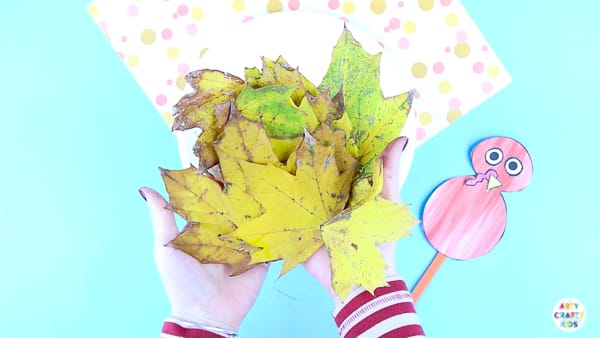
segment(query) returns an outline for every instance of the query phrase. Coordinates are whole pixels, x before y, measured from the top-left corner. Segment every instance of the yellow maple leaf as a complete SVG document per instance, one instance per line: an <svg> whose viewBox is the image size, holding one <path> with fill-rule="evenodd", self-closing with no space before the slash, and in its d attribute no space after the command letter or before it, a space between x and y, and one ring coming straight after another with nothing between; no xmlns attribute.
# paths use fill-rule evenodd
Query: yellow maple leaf
<svg viewBox="0 0 600 338"><path fill-rule="evenodd" d="M220 131L228 120L232 104L243 87L245 81L231 74L215 70L205 70L194 71L186 75L187 82L195 91L185 95L178 101L174 108L174 120L172 130L186 130L196 128L202 129L202 133L197 140L194 149L195 154L199 157L201 166L209 168L218 162L212 143L220 136Z"/></svg>
<svg viewBox="0 0 600 338"><path fill-rule="evenodd" d="M227 264L231 266L231 275L234 276L242 273L246 271L251 267L250 260L250 253L258 250L260 250L242 241L230 238L223 233L223 225L192 223L187 223L185 230L167 245L183 251L195 258L202 263L220 264Z"/></svg>
<svg viewBox="0 0 600 338"><path fill-rule="evenodd" d="M411 214L406 206L377 197L352 208L345 210L321 226L323 240L330 256L332 276L332 286L339 299L345 299L354 286L358 285L373 293L376 288L386 284L385 268L386 264L377 245L386 242L391 242L407 236L410 228L418 222Z"/></svg>
<svg viewBox="0 0 600 338"><path fill-rule="evenodd" d="M241 161L241 166L253 197L266 209L264 214L241 225L232 235L254 246L262 249L251 254L252 258L251 263L265 262L283 259L282 275L312 255L322 244L319 226L343 209L349 196L349 191L354 170L339 171L336 164L334 147L320 144L311 136L307 134L302 144L296 151L297 167L295 176L275 165L262 165Z"/></svg>

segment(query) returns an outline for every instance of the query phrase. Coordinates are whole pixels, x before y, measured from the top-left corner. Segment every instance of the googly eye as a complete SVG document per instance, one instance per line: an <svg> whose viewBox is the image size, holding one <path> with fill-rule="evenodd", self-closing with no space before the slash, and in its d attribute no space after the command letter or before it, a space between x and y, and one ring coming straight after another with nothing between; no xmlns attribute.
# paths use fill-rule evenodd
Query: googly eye
<svg viewBox="0 0 600 338"><path fill-rule="evenodd" d="M520 174L523 170L523 166L520 160L514 157L510 157L506 162L505 165L505 169L507 173L511 176L515 176Z"/></svg>
<svg viewBox="0 0 600 338"><path fill-rule="evenodd" d="M486 162L490 165L494 166L498 164L502 161L503 157L503 154L500 148L491 148L486 152L485 157Z"/></svg>

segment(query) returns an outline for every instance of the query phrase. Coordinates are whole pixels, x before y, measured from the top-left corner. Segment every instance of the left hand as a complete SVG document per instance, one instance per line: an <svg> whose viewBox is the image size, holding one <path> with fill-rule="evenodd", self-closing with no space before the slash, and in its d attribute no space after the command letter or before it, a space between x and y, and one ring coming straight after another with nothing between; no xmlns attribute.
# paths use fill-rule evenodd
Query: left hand
<svg viewBox="0 0 600 338"><path fill-rule="evenodd" d="M147 199L150 210L154 233L154 257L156 265L171 305L172 316L190 322L237 331L242 321L255 301L265 278L268 268L268 264L258 264L246 272L234 277L230 277L230 267L222 264L203 264L182 251L165 246L179 234L172 211L166 209L167 202L160 194L152 189L144 187L140 189L140 193Z"/></svg>

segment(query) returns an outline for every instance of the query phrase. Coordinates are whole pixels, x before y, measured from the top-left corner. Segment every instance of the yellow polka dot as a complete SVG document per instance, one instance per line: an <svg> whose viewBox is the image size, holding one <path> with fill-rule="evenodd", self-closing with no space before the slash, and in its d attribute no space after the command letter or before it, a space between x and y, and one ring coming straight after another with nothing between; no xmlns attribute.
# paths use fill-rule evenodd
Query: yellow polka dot
<svg viewBox="0 0 600 338"><path fill-rule="evenodd" d="M446 94L451 91L451 85L448 81L444 80L439 83L438 88L439 92L443 94Z"/></svg>
<svg viewBox="0 0 600 338"><path fill-rule="evenodd" d="M406 21L403 26L403 29L406 34L411 34L415 32L416 30L416 24L412 21Z"/></svg>
<svg viewBox="0 0 600 338"><path fill-rule="evenodd" d="M163 119L164 119L168 126L172 126L174 120L173 116L171 112L164 112L161 114Z"/></svg>
<svg viewBox="0 0 600 338"><path fill-rule="evenodd" d="M133 55L129 55L126 59L126 64L130 67L135 67L139 65L139 59L137 55L131 54Z"/></svg>
<svg viewBox="0 0 600 338"><path fill-rule="evenodd" d="M432 119L432 115L428 112L424 112L419 115L419 122L423 125L427 125L431 123L433 118Z"/></svg>
<svg viewBox="0 0 600 338"><path fill-rule="evenodd" d="M208 48L204 48L200 50L199 54L199 58L202 58L206 53L209 49Z"/></svg>
<svg viewBox="0 0 600 338"><path fill-rule="evenodd" d="M355 4L351 1L345 1L343 5L342 6L342 11L346 14L352 14L355 10Z"/></svg>
<svg viewBox="0 0 600 338"><path fill-rule="evenodd" d="M385 1L383 0L372 0L370 5L372 12L376 14L380 14L384 12L385 11L387 6Z"/></svg>
<svg viewBox="0 0 600 338"><path fill-rule="evenodd" d="M447 114L447 119L449 123L452 123L462 116L462 112L459 110L450 110Z"/></svg>
<svg viewBox="0 0 600 338"><path fill-rule="evenodd" d="M89 14L93 17L95 17L97 16L99 11L98 8L93 4L91 4L87 6L87 10Z"/></svg>
<svg viewBox="0 0 600 338"><path fill-rule="evenodd" d="M168 58L173 59L175 59L179 57L180 53L178 48L174 46L172 46L167 49L167 54Z"/></svg>
<svg viewBox="0 0 600 338"><path fill-rule="evenodd" d="M180 90L184 90L186 86L187 82L184 76L180 76L176 78L176 85Z"/></svg>
<svg viewBox="0 0 600 338"><path fill-rule="evenodd" d="M232 5L232 9L236 12L240 12L244 10L245 6L244 0L233 0Z"/></svg>
<svg viewBox="0 0 600 338"><path fill-rule="evenodd" d="M199 20L203 18L204 16L204 12L202 8L199 7L195 7L191 9L191 12L190 14L193 20Z"/></svg>
<svg viewBox="0 0 600 338"><path fill-rule="evenodd" d="M413 76L416 78L424 78L427 73L427 67L424 63L418 62L414 64L413 65L411 71Z"/></svg>
<svg viewBox="0 0 600 338"><path fill-rule="evenodd" d="M463 42L455 44L454 53L460 58L466 58L470 53L470 47L467 43Z"/></svg>
<svg viewBox="0 0 600 338"><path fill-rule="evenodd" d="M435 1L433 0L419 0L419 6L422 10L427 11L431 10L434 6Z"/></svg>
<svg viewBox="0 0 600 338"><path fill-rule="evenodd" d="M500 71L499 67L496 65L490 65L487 69L487 75L491 78L495 78L499 76Z"/></svg>
<svg viewBox="0 0 600 338"><path fill-rule="evenodd" d="M459 20L458 16L455 13L451 13L447 15L445 21L446 19L446 24L449 26L456 26Z"/></svg>
<svg viewBox="0 0 600 338"><path fill-rule="evenodd" d="M268 4L267 5L267 11L270 13L278 12L282 11L283 7L283 6L280 0L269 0Z"/></svg>
<svg viewBox="0 0 600 338"><path fill-rule="evenodd" d="M141 34L141 40L144 44L149 45L153 44L155 42L156 38L156 33L151 29L145 29Z"/></svg>

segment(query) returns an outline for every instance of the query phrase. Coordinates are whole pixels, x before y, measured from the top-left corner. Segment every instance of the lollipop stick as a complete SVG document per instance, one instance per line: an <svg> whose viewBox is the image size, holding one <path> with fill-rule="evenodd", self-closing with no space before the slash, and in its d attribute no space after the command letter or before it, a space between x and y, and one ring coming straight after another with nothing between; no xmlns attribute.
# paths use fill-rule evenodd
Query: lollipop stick
<svg viewBox="0 0 600 338"><path fill-rule="evenodd" d="M412 296L415 303L417 302L421 295L424 291L437 271L444 261L446 257L445 255L438 252L432 261L429 265L425 272L417 283L412 292Z"/></svg>

